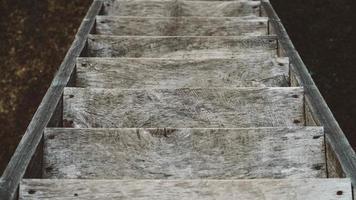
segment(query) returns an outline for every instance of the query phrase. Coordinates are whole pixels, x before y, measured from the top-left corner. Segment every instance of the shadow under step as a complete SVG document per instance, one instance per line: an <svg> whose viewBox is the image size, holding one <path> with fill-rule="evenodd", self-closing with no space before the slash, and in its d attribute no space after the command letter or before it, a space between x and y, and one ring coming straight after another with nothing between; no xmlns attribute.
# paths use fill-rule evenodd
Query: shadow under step
<svg viewBox="0 0 356 200"><path fill-rule="evenodd" d="M51 199L55 198L59 200L78 199L98 200L107 199L138 200L230 200L352 200L351 183L349 179L299 179L291 180L287 179L281 180L171 180L73 180L24 179L20 186L20 199L24 200Z"/></svg>
<svg viewBox="0 0 356 200"><path fill-rule="evenodd" d="M117 35L129 35L152 36L238 36L242 35L247 36L253 36L268 35L268 18L243 18L205 17L173 17L157 18L151 17L147 18L137 17L118 17L98 16L96 23L96 34Z"/></svg>
<svg viewBox="0 0 356 200"><path fill-rule="evenodd" d="M160 58L204 58L233 58L239 55L254 54L259 55L259 53L268 53L274 58L277 54L277 40L276 36L239 36L235 37L231 36L199 36L195 37L191 36L123 36L101 35L89 35L88 40L88 57L137 57Z"/></svg>
<svg viewBox="0 0 356 200"><path fill-rule="evenodd" d="M229 17L252 16L259 16L260 12L260 1L239 0L237 1L198 1L164 0L117 0L113 1L106 1L104 8L104 14L108 15L125 16L165 17L197 16L206 17L208 16L213 17Z"/></svg>
<svg viewBox="0 0 356 200"><path fill-rule="evenodd" d="M261 87L265 86L272 87L286 87L290 84L289 73L289 58L278 58L256 59L256 55L251 54L250 56L242 56L241 58L229 59L165 59L143 58L80 58L77 60L76 75L76 87L112 88L135 89L142 88L167 88L202 87Z"/></svg>
<svg viewBox="0 0 356 200"><path fill-rule="evenodd" d="M197 89L186 88L178 89L139 89L135 90L113 89L81 88L65 88L64 93L64 109L63 113L64 125L67 127L86 128L94 127L117 128L222 128L267 127L290 126L304 126L304 97L303 88L284 87L276 88L263 88L225 88Z"/></svg>
<svg viewBox="0 0 356 200"><path fill-rule="evenodd" d="M221 179L279 178L322 178L326 177L325 153L323 128L317 127L301 127L297 128L260 128L238 129L97 129L73 129L63 128L45 130L44 153L44 178L70 178L93 179Z"/></svg>

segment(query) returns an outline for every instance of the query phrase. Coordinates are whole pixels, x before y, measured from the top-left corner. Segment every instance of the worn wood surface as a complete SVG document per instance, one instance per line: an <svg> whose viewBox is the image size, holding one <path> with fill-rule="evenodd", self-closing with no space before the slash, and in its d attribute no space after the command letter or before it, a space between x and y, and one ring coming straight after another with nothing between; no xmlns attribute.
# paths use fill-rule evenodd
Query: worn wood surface
<svg viewBox="0 0 356 200"><path fill-rule="evenodd" d="M156 58L160 57L171 58L233 58L238 55L247 54L269 53L273 56L276 56L277 42L275 36L241 37L228 36L220 37L216 36L206 37L201 36L197 37L173 36L122 36L100 35L90 35L88 42L88 48L89 56L94 57L147 57Z"/></svg>
<svg viewBox="0 0 356 200"><path fill-rule="evenodd" d="M78 59L77 66L76 87L113 88L135 89L144 88L167 88L198 87L245 87L280 86L284 87L289 85L289 62L288 58L278 58L256 59L256 55L252 55L233 59L145 59L141 58L135 59L117 58L113 59L107 58L84 58Z"/></svg>
<svg viewBox="0 0 356 200"><path fill-rule="evenodd" d="M146 200L213 200L352 200L350 179L306 179L284 180L256 180L178 180L174 181L166 180L142 180L138 181L134 180L24 180L21 185L20 192L21 200L53 199L54 198L59 200L80 199L101 200L101 199Z"/></svg>
<svg viewBox="0 0 356 200"><path fill-rule="evenodd" d="M105 8L105 14L111 15L124 16L135 16L168 17L193 16L212 17L227 17L250 16L248 15L258 16L260 12L260 2L258 1L241 0L235 1L192 1L170 0L117 0L115 1L107 1Z"/></svg>
<svg viewBox="0 0 356 200"><path fill-rule="evenodd" d="M328 177L333 178L345 178L346 176L346 175L340 163L340 162L336 156L334 151L330 145L330 140L329 142L327 138L325 142L326 144L326 149L325 147L326 152L327 166Z"/></svg>
<svg viewBox="0 0 356 200"><path fill-rule="evenodd" d="M34 149L37 148L39 142L41 138L40 134L44 128L48 123L54 111L55 107L59 101L64 85L67 84L74 67L73 60L81 53L84 48L84 43L87 34L91 29L94 23L92 16L98 13L100 9L101 3L100 1L95 1L91 9L88 13L87 18L83 22L79 32L73 45L63 63L61 66L59 73L58 73L44 99L34 117L29 127L14 156L10 162L9 167L5 171L0 181L0 199L11 199L14 195L18 184L23 175L26 168L27 167L31 157L34 153ZM308 74L307 75L306 69L299 56L293 47L281 24L278 20L278 18L272 11L272 19L271 26L274 27L281 40L280 45L281 43L282 48L279 48L282 53L290 56L294 66L297 68L297 76L296 80L300 81L300 85L305 87L307 92L306 96L311 99L311 107L310 112L314 115L316 120L320 122L320 124L325 126L327 135L327 140L330 141L330 147L335 153L335 158L338 158L341 164L341 168L346 175L351 177L355 183L355 176L354 172L355 166L355 152L351 148L341 130L321 96L314 83ZM186 2L182 2L174 1L170 8L164 7L165 3L160 1L160 5L156 6L151 2L146 3L148 4L152 4L152 6L145 7L148 9L141 9L143 8L136 5L130 7L137 10L132 13L144 13L149 10L161 10L154 7L162 7L161 11L157 12L159 16L161 12L162 13L169 13L169 16L183 16L187 13L201 13L197 12L201 8L192 6L193 4L186 6ZM165 57L167 50L168 49L172 51L167 53L170 53L178 50L173 48L165 48L170 45L157 45L157 42L149 43L146 43L146 46L136 45L144 42L140 41L136 43L130 43L130 45L134 44L130 51L126 46L121 43L118 45L116 45L122 49L120 51L127 51L135 52L131 54L124 54L125 56L138 57L142 56L142 57L155 55L162 56L162 51ZM233 9L232 3L228 6L225 5L226 2L218 2L225 4L220 6L215 2L209 2L209 5L204 3L199 2L195 5L203 6L206 5L215 9L206 9L211 15L220 14L224 16L228 13L226 10ZM122 109L120 107L119 111L126 110L131 111L131 105L138 105L144 109L147 104L141 104L142 99L147 102L145 98L149 97L148 100L152 102L151 95L146 95L146 93L139 93L135 92L135 95L131 95L133 92L129 93L129 97L133 96L136 98L130 98L127 100L131 103L123 104L129 107L129 109L126 108ZM193 106L187 106L186 101L191 102L195 105L201 105L201 101L192 101L188 98L182 105L185 105L178 111L176 116L185 118L186 117L185 113L186 109L194 108L194 113L205 111L206 105L214 105L215 107L216 102L209 102L212 104L204 104L204 106L197 107ZM284 98L279 99L278 103L273 100L280 98L280 97L268 99L273 95L267 95L267 97L252 98L258 102L264 101L267 99L269 104L279 104L276 106L280 106L279 102L286 101L290 100L284 96ZM268 111L264 110L258 113L265 114L274 119L273 123L280 120L275 120L275 117L281 117L279 110L270 110L271 106L267 106ZM156 54L150 52L147 54L138 52L131 51L133 49L146 48L148 44L150 50L151 50L159 46L161 50L155 50ZM261 47L255 48L251 48L252 45L245 41L242 46L244 46L244 51L248 53L252 52L254 53L261 49ZM183 52L189 50L189 51L193 50L194 51L198 50L201 51L201 44L195 46L193 45L188 46L188 44L186 48L181 49ZM174 108L167 106L165 107L166 103L162 104L156 101L153 108L159 107L168 108L168 111L173 110L180 107L175 106ZM221 49L230 49L230 45L229 48L224 47L219 49L211 54L202 54L207 57L220 55ZM291 122L285 123L289 116L287 116L290 110L286 110L287 114L284 114L284 124L282 122L282 125L286 124L292 126ZM225 99L230 100L224 95L220 95L220 97L224 97L224 102L228 102L229 104L224 104L222 110L231 105L230 102L225 100ZM97 103L107 103L105 96L101 97L96 97L94 95L88 97L94 97L102 101ZM253 6L252 12L247 12L246 15L255 14L254 11L259 11L259 6ZM264 5L262 6L273 11L271 6L267 1L262 1ZM89 119L95 119L95 115L87 111L89 110L84 110L83 113L89 114ZM339 197L345 194L343 190L337 190L336 193L336 197L341 198ZM304 191L302 195L308 195L313 187L309 185L307 189L309 191ZM246 102L242 99L238 99L239 104L246 108ZM74 125L74 120L71 124L71 120L66 120L64 124L70 126ZM105 48L110 47L111 43L104 43L104 46L98 46L105 50ZM122 56L122 54L113 54L105 52L104 56L108 56L112 55L117 56ZM90 99L89 102L84 102L85 105L80 105L85 108L87 106L92 106ZM299 124L303 123L305 122L298 119L293 120L293 122ZM298 111L299 106L292 106L287 108L293 109ZM115 110L116 107L110 107L107 109L113 109L110 113L114 113L118 110ZM115 101L110 101L110 105L120 105ZM30 190L27 192L32 195L37 193L36 191ZM69 95L68 98L71 99L75 99L76 94L72 94L73 96ZM134 1L121 2L120 3L134 4ZM235 41L231 42L230 40L229 44L234 46L237 42ZM189 54L197 57L201 57L202 55L193 54ZM323 195L327 192L320 192L320 191L316 194ZM156 91L154 97L157 97L157 94L163 94ZM187 43L191 43L193 41L183 40ZM131 193L139 195L136 190ZM226 52L232 52L230 51L223 52L224 56L227 56ZM116 51L114 47L109 51ZM208 100L212 96L206 95ZM269 186L269 184L264 183L263 187L264 186ZM172 102L172 99L166 98L170 101L165 102ZM232 114L227 112L223 112L223 114ZM241 12L233 12L234 15ZM287 48L283 50L283 48L286 44ZM155 116L160 116L157 114L162 114L157 112ZM120 92L127 94L121 89ZM116 93L115 96L120 96L120 94ZM74 197L78 196L78 194L73 194ZM119 6L119 8L126 8L123 6ZM169 44L177 45L175 42ZM235 54L232 56L236 56L236 51L233 51ZM263 47L261 51L266 51ZM169 193L168 197L171 197L171 193ZM320 197L320 199L325 199L325 197ZM89 53L91 53L90 48L89 44ZM214 92L214 94L219 94L221 93ZM255 110L256 106L251 107ZM185 57L180 54L179 57ZM164 115L169 112L163 112ZM93 124L97 125L95 120ZM212 190L208 188L209 193ZM242 16L246 14L238 14ZM121 46L125 46L123 50ZM196 89L194 93L195 95L197 90ZM262 107L257 106L257 109ZM302 184L303 187L307 184ZM276 200L276 197L271 198ZM148 103L149 106L153 104ZM332 185L335 187L336 183ZM130 196L127 198L132 199ZM241 3L236 1L235 3ZM183 42L180 39L179 42ZM273 52L272 50L267 52ZM181 98L180 101L184 101ZM73 108L77 108L74 105ZM247 112L245 114L249 116ZM184 115L178 115L182 113ZM315 184L318 186L321 184ZM290 197L286 199L292 199ZM202 101L205 102L204 98ZM212 44L210 42L209 46ZM100 56L104 55L98 54ZM234 109L236 106L234 104ZM84 121L88 119L87 117ZM38 121L41 123L36 123ZM301 199L306 199L305 197ZM163 100L158 98L156 99ZM131 6L125 7L127 8ZM183 54L186 56L187 54ZM97 105L93 103L95 106ZM109 120L109 124L111 123ZM224 8L222 7L227 6ZM197 48L195 47L200 46ZM199 98L196 99L200 100ZM275 191L276 189L272 190Z"/></svg>
<svg viewBox="0 0 356 200"><path fill-rule="evenodd" d="M80 128L91 127L144 128L163 128L167 127L178 128L209 128L224 127L228 128L259 127L294 126L304 126L303 98L303 88L242 88L190 89L186 88L180 89L158 89L136 90L104 89L92 89L66 88L64 92L64 118L66 126Z"/></svg>
<svg viewBox="0 0 356 200"><path fill-rule="evenodd" d="M268 31L267 24L269 19L261 17L259 18L253 17L239 18L209 17L183 17L163 18L151 17L147 18L139 17L123 17L99 16L97 17L96 34L119 35L130 35L153 36L228 36L247 35L252 36L267 35Z"/></svg>
<svg viewBox="0 0 356 200"><path fill-rule="evenodd" d="M299 127L296 128L209 129L47 129L45 133L44 160L44 170L43 177L48 178L114 179L198 179L203 178L218 179L273 178L326 178L325 149L323 142L323 129L314 127Z"/></svg>

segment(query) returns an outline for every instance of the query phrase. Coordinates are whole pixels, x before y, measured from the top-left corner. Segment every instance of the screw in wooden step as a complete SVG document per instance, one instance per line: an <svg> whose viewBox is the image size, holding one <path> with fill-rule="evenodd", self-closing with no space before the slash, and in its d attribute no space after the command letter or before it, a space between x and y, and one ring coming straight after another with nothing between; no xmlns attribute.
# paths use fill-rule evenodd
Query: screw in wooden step
<svg viewBox="0 0 356 200"><path fill-rule="evenodd" d="M343 191L340 191L340 190L335 193L339 196L343 195Z"/></svg>
<svg viewBox="0 0 356 200"><path fill-rule="evenodd" d="M316 170L321 170L323 168L322 164L314 164L313 168Z"/></svg>
<svg viewBox="0 0 356 200"><path fill-rule="evenodd" d="M292 122L296 124L302 123L301 122L301 121L297 119L296 119Z"/></svg>
<svg viewBox="0 0 356 200"><path fill-rule="evenodd" d="M51 134L52 135L48 135L48 139L52 140L53 139L55 138L55 135Z"/></svg>
<svg viewBox="0 0 356 200"><path fill-rule="evenodd" d="M46 172L51 172L53 169L54 168L50 166L45 168Z"/></svg>
<svg viewBox="0 0 356 200"><path fill-rule="evenodd" d="M322 136L321 135L320 135L313 136L313 139L318 139Z"/></svg>
<svg viewBox="0 0 356 200"><path fill-rule="evenodd" d="M73 122L74 124L73 120L69 120L65 119L63 121L63 127L73 127Z"/></svg>
<svg viewBox="0 0 356 200"><path fill-rule="evenodd" d="M31 189L29 191L28 189L28 194L35 194L37 192L35 190Z"/></svg>

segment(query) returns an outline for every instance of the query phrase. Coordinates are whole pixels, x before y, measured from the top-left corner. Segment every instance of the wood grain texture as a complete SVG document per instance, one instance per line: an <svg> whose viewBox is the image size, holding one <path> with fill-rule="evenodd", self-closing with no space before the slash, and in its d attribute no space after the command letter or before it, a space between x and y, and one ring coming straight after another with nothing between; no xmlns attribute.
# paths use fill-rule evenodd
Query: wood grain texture
<svg viewBox="0 0 356 200"><path fill-rule="evenodd" d="M140 58L136 59L116 58L112 59L108 58L81 58L77 60L76 87L117 88L129 89L156 88L164 88L203 87L252 87L275 86L285 87L289 85L289 62L288 58L277 58L257 59L256 54L249 56L243 56L242 58L228 59L148 59Z"/></svg>
<svg viewBox="0 0 356 200"><path fill-rule="evenodd" d="M252 15L254 16L258 16L260 11L260 2L258 1L241 0L235 1L192 1L170 0L110 0L105 2L105 14L110 15L124 16L167 17L193 16L212 17L231 17L248 16Z"/></svg>
<svg viewBox="0 0 356 200"><path fill-rule="evenodd" d="M99 35L91 35L88 40L88 54L92 57L128 57L175 58L233 58L238 55L247 54L270 53L272 57L276 56L277 50L277 42L274 36L243 37L223 36L225 37L211 36L188 37L182 36L121 36Z"/></svg>
<svg viewBox="0 0 356 200"><path fill-rule="evenodd" d="M323 129L315 127L300 127L298 128L222 129L47 129L45 133L44 160L44 178L70 178L93 179L199 179L204 178L217 179L274 178L326 178L325 149L323 142Z"/></svg>
<svg viewBox="0 0 356 200"><path fill-rule="evenodd" d="M336 156L334 151L330 145L330 143L327 138L325 142L326 146L326 149L325 147L326 153L327 167L328 177L333 178L343 178L347 177L340 163L340 162Z"/></svg>
<svg viewBox="0 0 356 200"><path fill-rule="evenodd" d="M177 89L163 89L131 90L109 89L94 89L66 88L64 92L64 119L68 126L79 128L93 127L120 128L165 128L169 127L176 128L212 128L223 127L227 128L260 127L293 126L304 126L303 98L303 88L237 88L187 89L189 88Z"/></svg>
<svg viewBox="0 0 356 200"><path fill-rule="evenodd" d="M117 35L129 35L152 36L236 36L240 35L251 36L267 35L268 31L267 24L269 19L265 18L248 17L242 18L231 17L227 18L221 17L177 17L170 18L166 17L164 18L150 17L123 17L99 16L97 17L96 34Z"/></svg>
<svg viewBox="0 0 356 200"><path fill-rule="evenodd" d="M59 200L82 199L99 200L103 199L144 200L211 200L352 200L350 179L313 179L279 180L195 180L183 180L179 181L161 180L142 180L138 181L134 180L43 180L29 179L22 182L20 189L20 200L51 199L55 198Z"/></svg>

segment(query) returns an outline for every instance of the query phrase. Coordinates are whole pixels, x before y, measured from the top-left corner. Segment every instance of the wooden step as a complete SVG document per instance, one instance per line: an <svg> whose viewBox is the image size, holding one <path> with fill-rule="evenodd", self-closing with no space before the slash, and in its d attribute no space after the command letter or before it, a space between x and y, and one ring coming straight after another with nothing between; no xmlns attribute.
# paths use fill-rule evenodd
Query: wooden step
<svg viewBox="0 0 356 200"><path fill-rule="evenodd" d="M152 36L230 36L247 35L251 36L268 35L268 30L267 26L268 22L268 18L249 18L235 18L230 17L226 18L222 17L167 17L163 18L151 17L147 18L139 17L126 17L98 16L97 19L96 30L96 34L119 35L129 35Z"/></svg>
<svg viewBox="0 0 356 200"><path fill-rule="evenodd" d="M269 53L274 57L277 53L277 41L275 36L240 37L226 36L221 37L219 36L194 37L190 36L124 36L100 35L90 35L88 39L88 57L138 57L159 58L163 57L168 58L233 58L238 55L247 54Z"/></svg>
<svg viewBox="0 0 356 200"><path fill-rule="evenodd" d="M289 85L289 58L271 58L264 60L255 59L256 55L251 54L251 56L246 56L236 59L175 59L123 58L81 58L77 60L76 85L78 87L115 88L131 89L154 88L172 88L195 87L256 87L269 86L284 87Z"/></svg>
<svg viewBox="0 0 356 200"><path fill-rule="evenodd" d="M259 16L260 12L260 2L258 1L241 0L235 1L192 1L170 0L118 0L114 1L107 1L104 11L105 15L130 16L173 17L190 16L213 17L231 17L248 16L252 15L255 16Z"/></svg>
<svg viewBox="0 0 356 200"><path fill-rule="evenodd" d="M198 179L202 178L225 179L264 178L322 178L326 177L325 155L323 129L315 127L301 127L297 128L262 128L240 129L67 129L46 129L45 134L44 157L44 169L43 177L48 178L112 179Z"/></svg>
<svg viewBox="0 0 356 200"><path fill-rule="evenodd" d="M20 199L24 200L51 199L63 200L76 199L100 200L105 199L138 200L352 200L351 183L350 179L317 179L273 180L68 180L24 179L20 186Z"/></svg>
<svg viewBox="0 0 356 200"><path fill-rule="evenodd" d="M303 88L267 88L234 88L190 89L186 88L180 89L159 89L135 90L80 88L65 88L64 93L64 105L63 118L67 127L86 128L94 127L119 128L196 128L234 128L255 127L304 126L303 95Z"/></svg>

